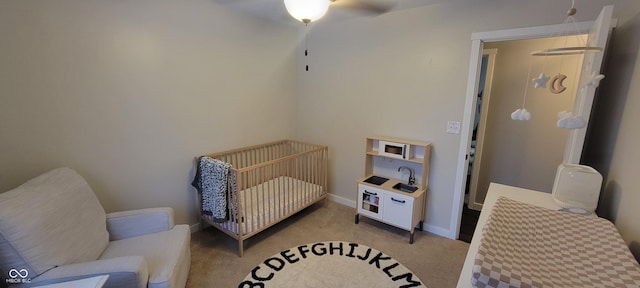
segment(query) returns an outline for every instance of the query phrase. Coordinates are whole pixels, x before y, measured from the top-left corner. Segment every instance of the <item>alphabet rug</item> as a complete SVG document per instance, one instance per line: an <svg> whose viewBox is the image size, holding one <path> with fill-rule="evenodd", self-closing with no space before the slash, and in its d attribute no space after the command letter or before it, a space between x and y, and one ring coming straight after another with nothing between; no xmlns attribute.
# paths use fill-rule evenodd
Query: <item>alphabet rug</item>
<svg viewBox="0 0 640 288"><path fill-rule="evenodd" d="M426 287L415 274L391 257L377 250L361 244L339 241L330 241L305 244L285 250L266 259L255 267L251 271L238 286L239 288L262 287L276 287L280 288L293 287L319 288L348 287L386 288L393 287L405 288L414 287Z"/></svg>

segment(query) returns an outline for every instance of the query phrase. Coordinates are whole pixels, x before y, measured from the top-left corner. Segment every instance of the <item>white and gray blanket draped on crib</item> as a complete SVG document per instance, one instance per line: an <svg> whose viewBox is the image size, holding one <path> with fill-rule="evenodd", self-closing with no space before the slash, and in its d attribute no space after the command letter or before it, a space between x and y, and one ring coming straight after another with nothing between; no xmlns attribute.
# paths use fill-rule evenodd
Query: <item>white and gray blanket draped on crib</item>
<svg viewBox="0 0 640 288"><path fill-rule="evenodd" d="M236 180L232 172L230 173L231 164L207 156L203 156L198 159L196 174L192 184L200 193L201 209L202 214L207 215L212 217L214 222L224 222L228 220L229 208L235 211L234 207L228 207L229 202L235 205L236 201L229 201L228 196L230 194L236 196L232 193L227 193L228 189L232 189L235 185Z"/></svg>

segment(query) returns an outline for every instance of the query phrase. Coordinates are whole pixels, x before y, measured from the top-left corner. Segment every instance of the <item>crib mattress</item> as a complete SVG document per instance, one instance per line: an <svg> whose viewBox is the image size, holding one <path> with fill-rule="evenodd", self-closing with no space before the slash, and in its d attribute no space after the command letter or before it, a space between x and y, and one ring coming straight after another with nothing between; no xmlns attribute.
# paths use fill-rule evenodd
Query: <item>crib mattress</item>
<svg viewBox="0 0 640 288"><path fill-rule="evenodd" d="M616 228L607 220L593 216L585 216L547 209L512 200L501 196L497 201L484 227L478 251L475 258L471 280L474 287L640 287L640 265L636 262Z"/></svg>
<svg viewBox="0 0 640 288"><path fill-rule="evenodd" d="M250 233L283 217L294 211L295 211L321 197L324 192L322 186L291 177L287 176L282 176L238 192L241 197L240 203L243 207L240 228L243 234ZM221 225L234 233L238 233L237 222L230 220Z"/></svg>

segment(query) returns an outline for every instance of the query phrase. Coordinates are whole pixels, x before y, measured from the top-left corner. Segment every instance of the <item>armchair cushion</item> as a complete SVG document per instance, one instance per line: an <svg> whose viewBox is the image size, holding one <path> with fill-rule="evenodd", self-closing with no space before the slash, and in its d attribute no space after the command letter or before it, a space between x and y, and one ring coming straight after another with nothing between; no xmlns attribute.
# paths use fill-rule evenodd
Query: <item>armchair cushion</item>
<svg viewBox="0 0 640 288"><path fill-rule="evenodd" d="M110 241L112 241L164 231L170 230L174 226L173 217L173 209L168 207L162 207L160 208L154 208L134 210L111 213L107 214L107 230L109 231Z"/></svg>
<svg viewBox="0 0 640 288"><path fill-rule="evenodd" d="M44 273L32 281L31 285L44 285L82 279L102 275L109 275L109 279L102 288L135 288L146 287L149 275L145 259L141 256L127 256L122 257L100 260L67 265L55 268Z"/></svg>
<svg viewBox="0 0 640 288"><path fill-rule="evenodd" d="M143 256L146 261L149 272L148 288L163 288L184 287L186 283L190 264L190 234L188 225L176 225L171 230L124 239L110 242L100 259L108 259L132 255ZM107 283L111 282L110 278Z"/></svg>
<svg viewBox="0 0 640 288"><path fill-rule="evenodd" d="M23 267L34 277L58 266L94 260L98 258L107 246L109 237L106 227L106 213L85 180L74 171L68 168L58 168L41 175L12 190L0 194L0 256L4 257L0 264L0 273L16 267Z"/></svg>

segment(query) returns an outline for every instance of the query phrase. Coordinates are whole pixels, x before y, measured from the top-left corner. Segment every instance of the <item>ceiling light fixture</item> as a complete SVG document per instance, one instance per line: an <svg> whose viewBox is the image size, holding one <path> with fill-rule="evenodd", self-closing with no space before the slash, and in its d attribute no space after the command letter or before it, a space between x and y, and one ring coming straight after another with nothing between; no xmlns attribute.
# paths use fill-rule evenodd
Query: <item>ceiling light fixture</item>
<svg viewBox="0 0 640 288"><path fill-rule="evenodd" d="M331 0L284 0L285 7L290 15L294 18L306 24L315 21L319 19L326 14Z"/></svg>
<svg viewBox="0 0 640 288"><path fill-rule="evenodd" d="M319 19L326 14L327 11L330 4L330 0L284 0L285 7L290 15L294 18L304 23L307 29L309 24L310 23ZM305 36L305 47L304 54L305 58L309 55L308 46L308 31L306 31ZM309 66L307 63L304 70L309 71Z"/></svg>

